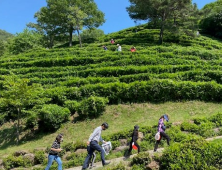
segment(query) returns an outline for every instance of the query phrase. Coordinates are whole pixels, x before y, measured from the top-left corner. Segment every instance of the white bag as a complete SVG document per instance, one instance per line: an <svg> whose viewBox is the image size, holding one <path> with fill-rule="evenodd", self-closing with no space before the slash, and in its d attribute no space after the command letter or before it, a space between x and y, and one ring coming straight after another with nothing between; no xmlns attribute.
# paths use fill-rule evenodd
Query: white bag
<svg viewBox="0 0 222 170"><path fill-rule="evenodd" d="M160 137L160 132L157 132L155 136L155 140L160 140L161 136Z"/></svg>
<svg viewBox="0 0 222 170"><path fill-rule="evenodd" d="M110 141L109 141L104 144L102 144L102 148L107 156L112 149L112 145Z"/></svg>

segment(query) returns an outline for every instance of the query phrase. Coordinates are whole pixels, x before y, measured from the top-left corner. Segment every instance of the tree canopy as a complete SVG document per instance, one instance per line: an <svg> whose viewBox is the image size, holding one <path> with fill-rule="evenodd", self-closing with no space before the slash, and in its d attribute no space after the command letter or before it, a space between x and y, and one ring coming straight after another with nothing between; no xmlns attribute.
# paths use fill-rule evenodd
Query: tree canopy
<svg viewBox="0 0 222 170"><path fill-rule="evenodd" d="M159 40L162 45L163 40L164 30L169 28L174 29L179 29L183 21L185 21L185 18L190 18L193 13L194 12L190 11L191 9L196 10L198 9L192 6L195 6L193 5L191 0L179 0L181 1L175 0L129 0L131 4L127 9L129 15L132 19L139 20L159 21L160 23L159 28L160 26L160 33Z"/></svg>
<svg viewBox="0 0 222 170"><path fill-rule="evenodd" d="M72 46L72 41L73 31L77 31L79 37L80 45L82 44L80 34L80 30L84 27L91 28L89 29L98 27L105 22L104 15L104 13L99 10L94 0L47 0L47 6L41 8L35 15L36 20L37 18L37 24L31 23L30 22L29 27L35 28L36 30L41 31L46 35L49 37L50 42L50 46L51 48L53 46L54 38L56 35L66 34L64 35L69 35L69 45Z"/></svg>

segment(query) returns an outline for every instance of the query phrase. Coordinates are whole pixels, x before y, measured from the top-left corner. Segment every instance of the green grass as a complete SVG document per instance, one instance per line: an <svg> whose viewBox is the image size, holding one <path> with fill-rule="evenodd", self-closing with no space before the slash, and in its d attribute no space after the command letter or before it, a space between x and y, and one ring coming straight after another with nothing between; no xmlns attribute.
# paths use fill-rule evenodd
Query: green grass
<svg viewBox="0 0 222 170"><path fill-rule="evenodd" d="M188 120L190 120L195 117L206 117L219 112L222 110L222 104L214 103L208 103L196 101L192 101L188 102L170 102L158 104L146 103L138 104L112 105L106 107L106 112L99 118L91 120L87 120L80 122L73 123L69 122L63 125L58 131L54 133L42 134L34 135L31 139L29 136L29 140L21 140L21 144L17 147L14 140L15 132L13 128L13 124L7 123L0 127L1 134L0 145L0 157L4 157L9 154L19 150L33 151L33 149L50 147L56 136L60 132L64 133L64 143L79 141L87 141L88 137L96 127L100 125L105 121L109 123L110 128L103 132L103 136L113 133L121 131L127 129L133 129L134 124L138 124L140 126L144 126L155 125L162 114L166 113L170 115L170 122L182 122ZM27 131L21 134L23 137L27 132Z"/></svg>

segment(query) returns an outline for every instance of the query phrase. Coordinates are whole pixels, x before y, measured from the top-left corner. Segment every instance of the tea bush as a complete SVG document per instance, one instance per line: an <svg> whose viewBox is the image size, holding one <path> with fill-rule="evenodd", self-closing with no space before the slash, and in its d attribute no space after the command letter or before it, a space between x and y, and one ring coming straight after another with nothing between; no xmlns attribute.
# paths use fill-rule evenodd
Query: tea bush
<svg viewBox="0 0 222 170"><path fill-rule="evenodd" d="M39 112L40 117L39 128L43 130L43 129L48 131L52 131L57 129L60 128L61 124L69 120L70 113L69 109L61 107L57 105L53 104L48 104L50 105L44 105L42 109Z"/></svg>

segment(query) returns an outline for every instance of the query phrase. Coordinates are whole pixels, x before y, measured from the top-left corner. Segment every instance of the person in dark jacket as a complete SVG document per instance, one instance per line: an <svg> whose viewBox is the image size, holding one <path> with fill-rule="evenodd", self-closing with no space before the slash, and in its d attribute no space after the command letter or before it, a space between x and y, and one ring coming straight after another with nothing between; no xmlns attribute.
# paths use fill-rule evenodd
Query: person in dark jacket
<svg viewBox="0 0 222 170"><path fill-rule="evenodd" d="M168 147L170 144L170 140L169 136L165 133L166 127L164 124L164 120L166 120L168 123L169 119L169 116L166 114L164 114L164 115L160 117L158 124L158 131L160 134L160 139L156 141L155 147L154 148L154 152L156 152L159 144L162 138L162 137L166 139L167 141Z"/></svg>
<svg viewBox="0 0 222 170"><path fill-rule="evenodd" d="M54 160L58 163L58 170L62 170L62 163L61 159L58 155L58 153L62 151L61 147L60 149L60 144L63 140L63 134L58 134L60 135L57 135L56 139L53 143L49 152L48 159L48 163L46 168L45 169L45 170L49 170Z"/></svg>
<svg viewBox="0 0 222 170"><path fill-rule="evenodd" d="M140 147L137 142L138 138L139 131L139 127L140 126L136 125L135 124L134 129L132 134L132 138L130 143L130 147L128 151L128 154L130 154L132 150L132 145L134 144L138 149L138 154L140 151Z"/></svg>

